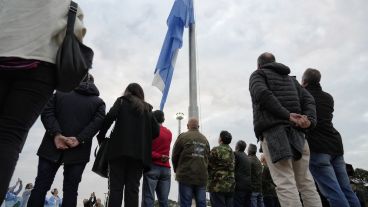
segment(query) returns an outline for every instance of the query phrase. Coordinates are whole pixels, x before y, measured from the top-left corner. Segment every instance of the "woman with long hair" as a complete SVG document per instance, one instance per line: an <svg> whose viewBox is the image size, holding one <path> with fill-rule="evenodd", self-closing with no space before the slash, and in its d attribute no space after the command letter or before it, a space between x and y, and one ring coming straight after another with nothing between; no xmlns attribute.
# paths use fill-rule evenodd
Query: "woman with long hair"
<svg viewBox="0 0 368 207"><path fill-rule="evenodd" d="M138 197L140 181L144 169L149 169L152 160L151 153L152 140L159 135L159 126L154 118L152 114L152 106L145 101L142 87L136 83L130 83L127 87L123 95L117 99L105 118L104 123L97 137L100 142L104 139L107 131L115 120L115 126L111 133L108 148L109 172L109 197L108 206L116 207L121 206L124 193L124 205L130 207L138 207Z"/></svg>

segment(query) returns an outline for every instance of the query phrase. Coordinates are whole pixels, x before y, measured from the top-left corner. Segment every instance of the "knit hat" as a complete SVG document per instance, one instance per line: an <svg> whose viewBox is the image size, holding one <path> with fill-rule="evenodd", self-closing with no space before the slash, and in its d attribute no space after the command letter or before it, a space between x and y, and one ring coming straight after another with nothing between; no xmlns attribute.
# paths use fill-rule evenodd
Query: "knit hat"
<svg viewBox="0 0 368 207"><path fill-rule="evenodd" d="M249 144L248 149L248 154L253 154L251 155L256 154L257 150L257 146L253 144Z"/></svg>

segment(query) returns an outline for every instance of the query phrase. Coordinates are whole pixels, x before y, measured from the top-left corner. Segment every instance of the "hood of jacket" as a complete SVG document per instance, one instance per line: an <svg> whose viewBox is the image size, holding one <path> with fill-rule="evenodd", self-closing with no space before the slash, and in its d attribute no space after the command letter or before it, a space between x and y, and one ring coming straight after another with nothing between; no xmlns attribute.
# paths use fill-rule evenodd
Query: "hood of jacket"
<svg viewBox="0 0 368 207"><path fill-rule="evenodd" d="M261 69L268 69L272 70L281 75L286 75L290 74L290 69L289 67L282 64L280 63L275 62L271 63L265 64L261 66Z"/></svg>
<svg viewBox="0 0 368 207"><path fill-rule="evenodd" d="M82 82L78 87L74 89L74 91L80 94L90 96L99 96L99 91L94 83L86 82Z"/></svg>

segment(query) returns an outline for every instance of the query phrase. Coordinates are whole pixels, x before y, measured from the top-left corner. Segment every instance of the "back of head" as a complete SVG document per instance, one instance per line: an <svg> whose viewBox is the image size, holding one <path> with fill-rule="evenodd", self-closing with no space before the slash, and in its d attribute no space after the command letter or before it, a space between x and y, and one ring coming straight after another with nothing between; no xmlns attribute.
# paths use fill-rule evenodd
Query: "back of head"
<svg viewBox="0 0 368 207"><path fill-rule="evenodd" d="M148 104L145 103L144 94L142 87L138 84L136 83L132 83L128 85L124 93L124 96L129 100L130 100L133 106L138 112L142 113L145 111L146 111L150 110Z"/></svg>
<svg viewBox="0 0 368 207"><path fill-rule="evenodd" d="M199 124L198 119L195 118L191 118L188 120L187 127L189 130L195 130L199 129Z"/></svg>
<svg viewBox="0 0 368 207"><path fill-rule="evenodd" d="M227 144L227 145L231 143L232 137L232 136L229 132L224 130L225 131L221 131L220 134L220 138L223 144Z"/></svg>
<svg viewBox="0 0 368 207"><path fill-rule="evenodd" d="M268 52L266 52L262 54L258 57L257 61L257 65L258 69L262 67L264 65L270 63L277 61L276 60L273 54Z"/></svg>
<svg viewBox="0 0 368 207"><path fill-rule="evenodd" d="M130 83L125 90L124 94L125 96L129 96L130 95L135 97L138 98L143 101L145 100L144 97L144 93L142 87L137 83Z"/></svg>
<svg viewBox="0 0 368 207"><path fill-rule="evenodd" d="M28 183L25 187L25 189L32 189L33 188L33 184L32 183Z"/></svg>
<svg viewBox="0 0 368 207"><path fill-rule="evenodd" d="M244 140L239 140L236 144L236 149L235 147L236 151L243 152L245 151L247 145L246 142L242 141Z"/></svg>
<svg viewBox="0 0 368 207"><path fill-rule="evenodd" d="M302 81L302 85L304 86L311 85L319 85L321 78L321 73L317 69L309 68L303 73Z"/></svg>
<svg viewBox="0 0 368 207"><path fill-rule="evenodd" d="M160 110L155 110L153 113L154 116L156 120L159 124L162 124L165 120L164 116L164 112Z"/></svg>
<svg viewBox="0 0 368 207"><path fill-rule="evenodd" d="M249 144L248 149L248 155L255 155L257 151L257 146L253 144Z"/></svg>
<svg viewBox="0 0 368 207"><path fill-rule="evenodd" d="M55 189L52 189L51 194L53 195L57 195L58 193L58 192L57 188L53 188Z"/></svg>

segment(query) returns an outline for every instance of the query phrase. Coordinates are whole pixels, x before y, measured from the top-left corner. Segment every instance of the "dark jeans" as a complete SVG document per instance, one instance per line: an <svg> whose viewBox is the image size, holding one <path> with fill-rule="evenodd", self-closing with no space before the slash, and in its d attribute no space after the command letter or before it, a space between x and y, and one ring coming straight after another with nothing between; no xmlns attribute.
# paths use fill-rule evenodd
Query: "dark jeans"
<svg viewBox="0 0 368 207"><path fill-rule="evenodd" d="M0 173L0 203L2 203L8 187L20 153L25 142L28 132L42 111L45 105L49 99L55 87L55 70L54 65L45 63L39 65L37 69L23 70L0 70L0 164L1 168Z"/></svg>
<svg viewBox="0 0 368 207"><path fill-rule="evenodd" d="M123 194L124 192L124 206L129 207L138 207L139 203L139 190L140 180L142 176L143 170L143 163L138 160L126 157L121 157L109 161L109 196L108 207L120 207L122 204Z"/></svg>
<svg viewBox="0 0 368 207"><path fill-rule="evenodd" d="M326 197L329 202L330 206L343 207L360 207L359 201L356 195L352 190L349 178L347 174L345 162L343 156L332 156L328 154L318 153L311 152L310 159L310 170L322 194Z"/></svg>
<svg viewBox="0 0 368 207"><path fill-rule="evenodd" d="M278 201L278 200L277 196L273 196L272 195L268 196L263 196L264 206L265 207L279 207L280 205Z"/></svg>
<svg viewBox="0 0 368 207"><path fill-rule="evenodd" d="M234 194L232 193L227 193L215 192L211 192L210 194L210 198L211 206L214 207L233 207L233 198Z"/></svg>
<svg viewBox="0 0 368 207"><path fill-rule="evenodd" d="M235 191L234 196L234 207L250 207L251 205L251 192L249 191Z"/></svg>
<svg viewBox="0 0 368 207"><path fill-rule="evenodd" d="M161 207L168 207L168 196L170 191L171 179L171 169L169 168L153 164L151 167L150 171L144 173L143 179L142 202L142 207L152 207L154 206L155 196L155 191L156 191L158 199L159 205Z"/></svg>
<svg viewBox="0 0 368 207"><path fill-rule="evenodd" d="M183 183L179 182L179 191L180 199L179 204L180 202L180 207L191 207L192 205L192 200L194 196L196 203L196 207L206 207L206 186L199 186L191 185L187 185Z"/></svg>
<svg viewBox="0 0 368 207"><path fill-rule="evenodd" d="M263 197L261 193L259 192L252 192L251 195L251 207L264 207Z"/></svg>
<svg viewBox="0 0 368 207"><path fill-rule="evenodd" d="M62 163L55 163L40 157L39 159L38 170L36 179L35 184L28 202L27 207L41 207L44 205L45 197L47 193L50 189L53 182L56 174L58 170ZM78 187L81 180L84 169L85 169L86 163L82 163L78 164L64 164L64 168L63 193L63 199L62 206L68 207L72 207L77 206Z"/></svg>

